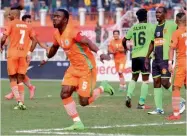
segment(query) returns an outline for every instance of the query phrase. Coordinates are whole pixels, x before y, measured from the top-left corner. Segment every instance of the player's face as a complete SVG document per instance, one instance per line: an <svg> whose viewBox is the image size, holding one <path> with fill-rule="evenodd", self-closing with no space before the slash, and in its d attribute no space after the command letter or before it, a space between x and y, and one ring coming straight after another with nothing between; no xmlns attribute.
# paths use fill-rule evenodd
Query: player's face
<svg viewBox="0 0 187 136"><path fill-rule="evenodd" d="M59 28L63 26L65 24L67 24L67 20L64 15L64 13L60 11L56 11L53 15L53 22L54 28Z"/></svg>
<svg viewBox="0 0 187 136"><path fill-rule="evenodd" d="M119 33L118 32L114 32L113 36L115 40L118 40L119 38Z"/></svg>
<svg viewBox="0 0 187 136"><path fill-rule="evenodd" d="M14 17L12 11L10 11L8 15L8 17L10 20L10 21L14 20Z"/></svg>
<svg viewBox="0 0 187 136"><path fill-rule="evenodd" d="M161 20L165 20L165 16L164 9L162 8L158 8L156 11L156 18L158 22L163 21Z"/></svg>
<svg viewBox="0 0 187 136"><path fill-rule="evenodd" d="M30 18L27 18L25 21L26 23L31 24L31 22L32 22Z"/></svg>

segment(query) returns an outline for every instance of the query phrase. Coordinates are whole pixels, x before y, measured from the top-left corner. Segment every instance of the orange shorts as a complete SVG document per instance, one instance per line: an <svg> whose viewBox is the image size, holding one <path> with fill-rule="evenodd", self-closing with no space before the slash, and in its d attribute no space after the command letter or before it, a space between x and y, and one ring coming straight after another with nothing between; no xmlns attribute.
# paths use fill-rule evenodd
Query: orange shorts
<svg viewBox="0 0 187 136"><path fill-rule="evenodd" d="M124 57L122 57L118 59L114 59L116 71L122 73L125 68L126 58Z"/></svg>
<svg viewBox="0 0 187 136"><path fill-rule="evenodd" d="M8 75L13 75L19 73L19 74L23 74L25 75L27 71L28 64L26 60L26 57L10 57L8 58L7 59L7 67Z"/></svg>
<svg viewBox="0 0 187 136"><path fill-rule="evenodd" d="M70 66L66 72L63 79L62 84L63 85L73 86L77 87L77 92L80 96L85 97L89 97L91 96L91 92L94 88L96 84L96 80L97 72L95 67L94 69L85 71L81 70L76 70L72 67Z"/></svg>
<svg viewBox="0 0 187 136"><path fill-rule="evenodd" d="M185 65L181 66L177 66L175 67L174 80L174 86L179 87L181 88L185 83L186 85L186 70L187 72L186 67Z"/></svg>

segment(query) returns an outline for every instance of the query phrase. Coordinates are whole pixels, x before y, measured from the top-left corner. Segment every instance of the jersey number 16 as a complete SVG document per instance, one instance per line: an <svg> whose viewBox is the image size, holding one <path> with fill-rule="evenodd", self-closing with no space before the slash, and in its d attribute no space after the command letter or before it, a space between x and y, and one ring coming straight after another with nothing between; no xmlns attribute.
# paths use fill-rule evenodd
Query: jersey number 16
<svg viewBox="0 0 187 136"><path fill-rule="evenodd" d="M136 47L137 43L137 38L138 38L138 46L139 45L143 46L144 45L146 41L145 36L145 32L142 32L142 31L138 33L138 37L137 36L137 33L133 33L134 39L134 44Z"/></svg>

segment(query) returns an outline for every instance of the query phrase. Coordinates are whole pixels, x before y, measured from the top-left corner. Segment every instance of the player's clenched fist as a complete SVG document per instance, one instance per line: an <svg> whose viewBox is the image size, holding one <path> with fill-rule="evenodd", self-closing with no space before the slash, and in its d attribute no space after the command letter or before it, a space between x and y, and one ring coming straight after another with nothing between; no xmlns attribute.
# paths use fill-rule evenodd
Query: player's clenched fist
<svg viewBox="0 0 187 136"><path fill-rule="evenodd" d="M111 59L111 57L109 55L105 54L101 54L100 56L100 60L103 64L105 62L102 60L107 60L107 61Z"/></svg>

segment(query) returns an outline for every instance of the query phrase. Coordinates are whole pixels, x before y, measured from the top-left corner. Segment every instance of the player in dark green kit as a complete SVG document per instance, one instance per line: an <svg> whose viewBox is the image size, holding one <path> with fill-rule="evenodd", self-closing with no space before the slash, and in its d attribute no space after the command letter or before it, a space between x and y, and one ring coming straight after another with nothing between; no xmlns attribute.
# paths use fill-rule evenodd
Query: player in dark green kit
<svg viewBox="0 0 187 136"><path fill-rule="evenodd" d="M154 33L155 25L151 24L152 23L147 23L147 11L144 9L139 9L136 14L139 21L139 23L132 26L128 32L127 33L126 37L124 37L123 42L124 48L127 49L126 45L126 41L129 40L133 39L132 58L132 79L129 84L128 86L126 102L126 106L129 108L131 108L131 99L140 73L142 74L142 78L143 82L141 88L141 93L137 108L140 109L147 109L151 107L145 106L145 103L146 97L148 93L148 89L149 77L150 69L146 69L144 65L146 54L148 52L149 46L150 43L153 38ZM150 64L150 58L148 64L149 66Z"/></svg>
<svg viewBox="0 0 187 136"><path fill-rule="evenodd" d="M171 73L169 72L168 68L168 64L169 54L168 56L169 51L169 47L172 35L173 32L177 29L177 25L173 22L175 21L166 21L166 17L167 11L165 7L159 7L156 11L156 18L158 22L158 24L156 27L153 38L154 42L150 44L149 50L146 57L145 64L146 68L149 69L149 57L153 51L154 49L154 57L155 57L152 64L152 73L154 84L154 97L156 108L156 110L147 113L150 114L164 114L164 111L162 105L162 99L163 93L162 95L162 90L161 86L163 86L163 87L171 92L172 92L172 86L170 82ZM185 105L184 102L181 102L181 108L180 112L181 114L184 110Z"/></svg>

